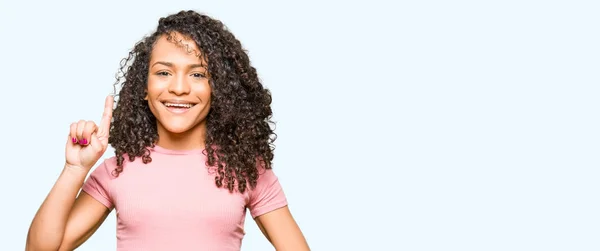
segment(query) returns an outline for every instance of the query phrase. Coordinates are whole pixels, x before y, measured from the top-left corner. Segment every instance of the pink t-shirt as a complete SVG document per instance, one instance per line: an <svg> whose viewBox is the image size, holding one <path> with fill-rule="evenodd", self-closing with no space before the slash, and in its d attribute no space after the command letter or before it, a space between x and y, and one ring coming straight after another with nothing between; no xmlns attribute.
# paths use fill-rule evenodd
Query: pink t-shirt
<svg viewBox="0 0 600 251"><path fill-rule="evenodd" d="M216 188L214 169L205 165L206 158L201 150L185 151L175 151L156 146L151 151L152 162L144 165L140 157L130 163L126 158L123 170L117 178L110 173L116 168L116 157L107 159L92 172L81 189L110 209L115 209L117 217L117 251L214 250L224 251L229 250L240 251L242 239L245 234L244 223L247 208L253 218L287 205L287 200L275 174L272 170L260 169L256 188L241 194L239 192L231 193L225 188Z"/></svg>

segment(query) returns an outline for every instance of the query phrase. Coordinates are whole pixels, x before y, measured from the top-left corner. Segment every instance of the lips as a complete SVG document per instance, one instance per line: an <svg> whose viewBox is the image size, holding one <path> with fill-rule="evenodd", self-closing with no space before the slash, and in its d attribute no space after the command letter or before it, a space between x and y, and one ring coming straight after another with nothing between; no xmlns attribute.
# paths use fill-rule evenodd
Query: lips
<svg viewBox="0 0 600 251"><path fill-rule="evenodd" d="M186 112L196 105L197 103L189 101L181 100L168 100L160 102L167 108L165 109L169 110L169 111L177 114L181 114Z"/></svg>
<svg viewBox="0 0 600 251"><path fill-rule="evenodd" d="M190 103L175 103L163 102L163 103L166 107L181 108L190 108L194 106L196 104Z"/></svg>

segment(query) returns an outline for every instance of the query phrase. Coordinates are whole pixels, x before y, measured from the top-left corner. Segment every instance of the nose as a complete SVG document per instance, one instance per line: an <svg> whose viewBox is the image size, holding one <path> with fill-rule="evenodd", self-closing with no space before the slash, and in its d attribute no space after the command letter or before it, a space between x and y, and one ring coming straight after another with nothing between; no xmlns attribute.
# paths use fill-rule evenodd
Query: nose
<svg viewBox="0 0 600 251"><path fill-rule="evenodd" d="M191 89L190 85L187 80L184 76L184 74L179 74L174 78L171 79L173 80L169 83L168 90L171 93L179 96L189 94Z"/></svg>

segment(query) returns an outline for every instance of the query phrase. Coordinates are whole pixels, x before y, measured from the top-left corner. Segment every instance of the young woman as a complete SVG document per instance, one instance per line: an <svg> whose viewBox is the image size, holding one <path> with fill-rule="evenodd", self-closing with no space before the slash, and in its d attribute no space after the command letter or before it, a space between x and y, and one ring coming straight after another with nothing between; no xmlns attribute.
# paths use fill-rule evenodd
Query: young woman
<svg viewBox="0 0 600 251"><path fill-rule="evenodd" d="M219 21L192 11L183 11L161 19L155 32L138 43L123 63L121 69L123 81L117 81L121 86L113 115L113 96L107 97L103 116L99 126L91 121L80 121L71 125L66 148L66 161L63 171L33 219L27 238L26 250L73 250L82 244L96 231L112 210L117 210L117 250L239 250L244 234L244 221L247 208L265 236L277 250L310 250L287 206L287 201L280 184L272 169L274 132L270 126L271 98L269 91L262 86L240 43ZM115 156L100 163L86 180L87 174L107 149L109 143L115 150Z"/></svg>

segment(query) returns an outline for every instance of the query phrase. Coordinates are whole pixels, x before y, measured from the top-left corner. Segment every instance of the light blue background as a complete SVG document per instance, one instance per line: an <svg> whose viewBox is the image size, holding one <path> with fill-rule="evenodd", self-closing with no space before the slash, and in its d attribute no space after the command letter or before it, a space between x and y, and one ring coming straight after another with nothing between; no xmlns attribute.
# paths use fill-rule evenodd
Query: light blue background
<svg viewBox="0 0 600 251"><path fill-rule="evenodd" d="M0 250L22 250L31 219L60 173L64 160L64 144L70 122L82 119L100 120L104 98L110 91L119 62L140 38L155 28L158 18L183 9L195 9L222 20L244 44L265 86L271 89L278 136L275 169L287 193L291 210L314 250L600 250L599 181L600 122L599 118L600 7L597 1L384 1L341 2L299 1L294 2L170 1L84 3L77 1L0 1L1 130L0 221ZM78 250L114 250L116 245L114 211L100 229ZM273 250L249 218L242 250ZM110 148L105 157L113 155Z"/></svg>

